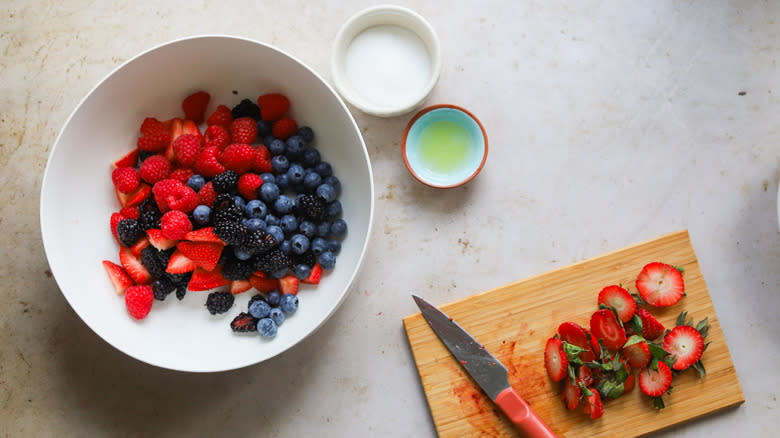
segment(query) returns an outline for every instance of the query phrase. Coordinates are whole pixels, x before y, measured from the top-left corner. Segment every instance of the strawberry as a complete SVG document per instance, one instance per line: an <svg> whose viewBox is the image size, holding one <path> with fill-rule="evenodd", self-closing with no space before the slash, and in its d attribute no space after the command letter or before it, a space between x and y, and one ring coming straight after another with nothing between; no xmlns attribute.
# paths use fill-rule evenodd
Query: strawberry
<svg viewBox="0 0 780 438"><path fill-rule="evenodd" d="M545 364L548 374L553 381L558 382L564 379L567 375L568 360L564 352L562 343L560 339L553 337L547 341L545 349Z"/></svg>
<svg viewBox="0 0 780 438"><path fill-rule="evenodd" d="M256 140L257 134L257 124L255 120L250 117L240 117L242 118L234 119L229 128L232 142L250 145Z"/></svg>
<svg viewBox="0 0 780 438"><path fill-rule="evenodd" d="M233 143L225 148L219 156L219 162L227 169L234 171L240 175L248 171L254 163L256 151L249 144Z"/></svg>
<svg viewBox="0 0 780 438"><path fill-rule="evenodd" d="M181 241L178 245L178 250L184 255L191 260L198 266L208 271L213 270L216 266L223 249L223 244L217 243Z"/></svg>
<svg viewBox="0 0 780 438"><path fill-rule="evenodd" d="M209 181L198 191L197 195L199 204L209 206L213 205L217 195L215 190L213 188L211 181Z"/></svg>
<svg viewBox="0 0 780 438"><path fill-rule="evenodd" d="M124 218L131 219L138 219L140 212L137 206L127 206L126 207L122 207L119 212Z"/></svg>
<svg viewBox="0 0 780 438"><path fill-rule="evenodd" d="M145 159L141 165L139 171L140 177L146 182L150 184L154 184L168 177L172 170L171 164L166 158L161 155L154 155Z"/></svg>
<svg viewBox="0 0 780 438"><path fill-rule="evenodd" d="M586 349L591 349L590 343L587 335L584 329L577 324L572 322L563 322L558 328L558 333L561 340L570 344ZM580 358L584 361L591 361L595 359L595 355L590 351L580 352Z"/></svg>
<svg viewBox="0 0 780 438"><path fill-rule="evenodd" d="M214 125L207 128L204 134L204 141L207 146L214 146L218 147L220 151L224 150L231 142L231 138L230 134L225 127L218 125Z"/></svg>
<svg viewBox="0 0 780 438"><path fill-rule="evenodd" d="M667 307L675 304L681 299L684 294L684 283L682 275L678 269L670 265L662 263L655 262L645 265L637 278L636 283L636 287L642 299L651 305L658 307Z"/></svg>
<svg viewBox="0 0 780 438"><path fill-rule="evenodd" d="M696 328L686 325L678 325L665 335L662 346L664 350L668 352L675 357L675 361L672 367L675 370L684 370L700 360L704 349L704 340L702 335Z"/></svg>
<svg viewBox="0 0 780 438"><path fill-rule="evenodd" d="M564 378L561 390L561 398L568 410L572 410L576 409L579 404L580 399L582 392L578 385L573 383L571 378Z"/></svg>
<svg viewBox="0 0 780 438"><path fill-rule="evenodd" d="M201 268L195 269L188 285L188 289L192 291L203 291L222 286L227 285L231 282L224 278L221 273L221 265L212 271L207 271Z"/></svg>
<svg viewBox="0 0 780 438"><path fill-rule="evenodd" d="M112 181L116 188L116 189L125 194L130 193L136 190L140 183L140 178L137 170L130 167L122 167L115 169L112 173Z"/></svg>
<svg viewBox="0 0 780 438"><path fill-rule="evenodd" d="M215 146L206 146L200 153L194 165L194 171L206 178L211 178L226 170L224 166L219 162L217 158L220 154L220 149Z"/></svg>
<svg viewBox="0 0 780 438"><path fill-rule="evenodd" d="M596 381L593 375L593 371L584 364L580 366L578 376L578 383L581 383L587 387L593 385Z"/></svg>
<svg viewBox="0 0 780 438"><path fill-rule="evenodd" d="M672 374L670 369L666 363L662 361L657 361L657 370L653 370L652 367L648 367L639 372L638 379L640 390L645 394L651 397L659 397L668 391L671 385L672 378Z"/></svg>
<svg viewBox="0 0 780 438"><path fill-rule="evenodd" d="M629 392L634 388L635 384L635 376L634 374L630 374L626 379L624 383L624 388L623 395L624 395Z"/></svg>
<svg viewBox="0 0 780 438"><path fill-rule="evenodd" d="M598 304L608 307L614 308L622 322L628 322L634 314L636 309L636 303L626 289L616 285L612 285L602 289L598 296Z"/></svg>
<svg viewBox="0 0 780 438"><path fill-rule="evenodd" d="M142 136L138 138L137 143L138 149L149 152L158 152L163 150L167 147L171 140L171 135L163 123L151 118L146 118L142 124L140 129Z"/></svg>
<svg viewBox="0 0 780 438"><path fill-rule="evenodd" d="M135 148L119 159L112 164L113 169L127 167L133 168L137 166L139 155L139 149Z"/></svg>
<svg viewBox="0 0 780 438"><path fill-rule="evenodd" d="M197 124L199 124L203 122L210 98L209 92L199 91L190 95L183 100L182 104L182 108L185 114L185 118L191 120Z"/></svg>
<svg viewBox="0 0 780 438"><path fill-rule="evenodd" d="M192 231L192 225L186 213L178 210L171 210L162 215L161 222L161 229L163 236L169 239L176 240L181 240L188 232Z"/></svg>
<svg viewBox="0 0 780 438"><path fill-rule="evenodd" d="M117 199L122 207L130 206L130 207L139 205L142 202L151 194L151 187L147 184L141 183L136 190L128 194L124 194L116 190Z"/></svg>
<svg viewBox="0 0 780 438"><path fill-rule="evenodd" d="M218 105L215 111L210 115L206 121L207 125L211 126L218 125L227 128L233 120L231 109L224 105Z"/></svg>
<svg viewBox="0 0 780 438"><path fill-rule="evenodd" d="M274 121L279 119L286 114L290 107L290 102L288 98L282 94L278 93L271 93L262 95L257 98L257 103L260 108L262 119L268 121Z"/></svg>
<svg viewBox="0 0 780 438"><path fill-rule="evenodd" d="M280 119L275 122L272 127L272 132L273 136L280 139L285 140L296 133L298 127L294 119L289 117L285 117Z"/></svg>
<svg viewBox="0 0 780 438"><path fill-rule="evenodd" d="M173 274L180 274L194 271L197 267L194 261L185 256L179 249L176 249L171 256L168 263L166 267L166 272Z"/></svg>
<svg viewBox="0 0 780 438"><path fill-rule="evenodd" d="M102 263L110 280L118 295L122 295L128 287L134 285L133 281L124 269L120 266L110 261L104 260Z"/></svg>
<svg viewBox="0 0 780 438"><path fill-rule="evenodd" d="M621 350L623 357L625 357L632 368L640 369L646 367L652 358L647 342L637 337L632 337Z"/></svg>
<svg viewBox="0 0 780 438"><path fill-rule="evenodd" d="M590 392L590 395L586 395L583 404L583 412L587 415L589 415L591 419L596 419L600 418L603 414L604 409L602 400L600 395L598 391L592 388L588 388Z"/></svg>
<svg viewBox="0 0 780 438"><path fill-rule="evenodd" d="M289 294L296 295L298 292L300 282L298 278L292 275L288 275L278 279L278 290L283 294Z"/></svg>
<svg viewBox="0 0 780 438"><path fill-rule="evenodd" d="M239 177L237 185L238 192L247 200L252 200L257 199L257 192L259 188L263 182L259 175L254 173L245 173Z"/></svg>
<svg viewBox="0 0 780 438"><path fill-rule="evenodd" d="M665 330L664 326L644 308L637 308L636 314L638 315L642 323L642 337L648 340L654 340L663 334Z"/></svg>
<svg viewBox="0 0 780 438"><path fill-rule="evenodd" d="M254 288L260 292L264 293L268 293L277 290L277 280L272 278L266 278L264 275L260 276L255 273L249 279L250 283Z"/></svg>
<svg viewBox="0 0 780 438"><path fill-rule="evenodd" d="M196 136L191 134L187 134L179 137L173 141L172 145L176 161L182 166L187 167L191 167L195 162L200 152L201 148L200 139Z"/></svg>
<svg viewBox="0 0 780 438"><path fill-rule="evenodd" d="M139 320L145 318L150 311L154 300L154 296L152 288L147 285L138 285L127 287L125 295L125 303L129 314L134 318Z"/></svg>
<svg viewBox="0 0 780 438"><path fill-rule="evenodd" d="M197 125L194 121L188 119L184 119L181 123L181 135L192 135L196 136L201 144L203 144L203 137Z"/></svg>
<svg viewBox="0 0 780 438"><path fill-rule="evenodd" d="M152 246L159 250L166 250L175 247L179 241L175 240L169 239L163 235L161 229L150 229L146 231L149 242Z"/></svg>
<svg viewBox="0 0 780 438"><path fill-rule="evenodd" d="M319 284L321 277L322 271L322 267L318 264L320 263L316 263L311 269L310 275L305 279L301 280L302 283L309 284Z"/></svg>
<svg viewBox="0 0 780 438"><path fill-rule="evenodd" d="M146 236L142 236L144 237L139 238L135 244L131 247L131 253L137 257L141 257L141 251L148 246L149 246L150 242Z"/></svg>
<svg viewBox="0 0 780 438"><path fill-rule="evenodd" d="M184 240L195 242L199 242L224 243L221 239L214 234L213 227L207 227L191 231L184 236Z"/></svg>
<svg viewBox="0 0 780 438"><path fill-rule="evenodd" d="M123 246L120 246L119 259L122 266L135 283L140 284L145 284L150 282L154 279L141 262L139 257L133 256L131 249Z"/></svg>
<svg viewBox="0 0 780 438"><path fill-rule="evenodd" d="M118 243L120 243L116 229L118 224L121 220L126 219L126 218L119 213L116 212L111 214L110 221L110 227L111 231L117 242Z"/></svg>
<svg viewBox="0 0 780 438"><path fill-rule="evenodd" d="M250 281L247 279L242 280L235 280L230 283L230 287L229 289L230 293L234 295L242 293L252 288Z"/></svg>
<svg viewBox="0 0 780 438"><path fill-rule="evenodd" d="M605 347L612 350L616 350L622 347L626 340L625 330L620 324L612 311L607 309L603 309L595 312L592 316L590 322L591 333L601 340L602 340Z"/></svg>
<svg viewBox="0 0 780 438"><path fill-rule="evenodd" d="M185 184L188 182L189 178L195 174L193 170L188 168L180 168L173 170L168 178L179 181Z"/></svg>

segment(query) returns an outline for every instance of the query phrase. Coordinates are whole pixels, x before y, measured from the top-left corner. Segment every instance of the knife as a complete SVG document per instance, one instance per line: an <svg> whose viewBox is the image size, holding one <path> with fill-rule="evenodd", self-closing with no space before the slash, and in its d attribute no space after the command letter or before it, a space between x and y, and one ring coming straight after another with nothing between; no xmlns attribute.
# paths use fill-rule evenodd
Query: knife
<svg viewBox="0 0 780 438"><path fill-rule="evenodd" d="M412 295L424 318L443 343L461 364L469 374L501 409L518 429L528 438L547 438L556 436L543 421L539 418L522 398L509 384L507 368L464 329L449 317L437 308L418 296Z"/></svg>

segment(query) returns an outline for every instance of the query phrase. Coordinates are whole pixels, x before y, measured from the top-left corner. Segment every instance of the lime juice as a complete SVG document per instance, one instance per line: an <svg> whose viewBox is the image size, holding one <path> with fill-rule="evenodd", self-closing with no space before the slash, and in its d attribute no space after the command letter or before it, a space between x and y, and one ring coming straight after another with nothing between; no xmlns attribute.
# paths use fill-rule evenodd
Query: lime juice
<svg viewBox="0 0 780 438"><path fill-rule="evenodd" d="M419 137L419 155L423 165L432 171L443 174L451 173L467 165L472 141L470 134L463 126L455 122L447 120L442 120L432 123L423 129Z"/></svg>

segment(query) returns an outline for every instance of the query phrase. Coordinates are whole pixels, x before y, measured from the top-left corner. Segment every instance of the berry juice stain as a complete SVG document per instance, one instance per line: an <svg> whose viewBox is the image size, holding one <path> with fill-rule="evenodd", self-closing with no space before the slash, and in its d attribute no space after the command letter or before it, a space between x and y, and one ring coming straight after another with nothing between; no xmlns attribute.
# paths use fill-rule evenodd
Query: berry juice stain
<svg viewBox="0 0 780 438"><path fill-rule="evenodd" d="M442 174L447 174L458 170L467 165L472 141L470 134L464 127L454 121L442 120L430 124L421 133L419 139L419 155L423 165L431 171Z"/></svg>

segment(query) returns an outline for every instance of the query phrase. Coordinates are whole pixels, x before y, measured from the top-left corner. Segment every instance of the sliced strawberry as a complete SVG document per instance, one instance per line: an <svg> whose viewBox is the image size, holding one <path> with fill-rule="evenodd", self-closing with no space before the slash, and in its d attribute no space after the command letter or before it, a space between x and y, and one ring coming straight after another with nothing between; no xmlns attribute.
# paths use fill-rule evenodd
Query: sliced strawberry
<svg viewBox="0 0 780 438"><path fill-rule="evenodd" d="M136 284L147 284L153 280L152 276L141 262L139 257L136 257L128 247L121 246L120 248L119 257L121 265Z"/></svg>
<svg viewBox="0 0 780 438"><path fill-rule="evenodd" d="M192 120L197 124L202 123L205 117L205 113L210 99L209 93L203 91L199 91L192 94L185 98L182 103L182 108L185 114L186 119Z"/></svg>
<svg viewBox="0 0 780 438"><path fill-rule="evenodd" d="M126 271L120 266L110 261L104 260L102 263L111 282L114 287L117 294L122 295L128 287L133 285L134 281L130 277Z"/></svg>
<svg viewBox="0 0 780 438"><path fill-rule="evenodd" d="M271 278L267 278L264 276L258 276L254 274L249 278L250 283L254 288L260 292L264 293L268 293L277 290L278 280Z"/></svg>
<svg viewBox="0 0 780 438"><path fill-rule="evenodd" d="M636 341L635 343L622 347L622 354L628 361L632 368L639 369L646 367L652 358L648 345L644 340L639 340L635 338L631 338L626 344Z"/></svg>
<svg viewBox="0 0 780 438"><path fill-rule="evenodd" d="M148 238L150 244L154 247L159 250L166 250L174 247L179 242L176 240L169 239L163 235L161 229L150 229L146 231Z"/></svg>
<svg viewBox="0 0 780 438"><path fill-rule="evenodd" d="M135 148L119 159L112 164L113 169L125 167L129 167L133 168L137 166L139 155L139 149Z"/></svg>
<svg viewBox="0 0 780 438"><path fill-rule="evenodd" d="M251 289L252 285L248 279L242 280L235 280L231 282L229 292L234 295L242 293L250 289Z"/></svg>
<svg viewBox="0 0 780 438"><path fill-rule="evenodd" d="M663 349L676 358L672 368L676 370L684 370L700 360L704 349L704 339L700 332L693 327L686 325L681 325L673 328L663 339Z"/></svg>
<svg viewBox="0 0 780 438"><path fill-rule="evenodd" d="M224 246L220 243L195 242L185 241L180 241L177 247L182 254L191 260L198 266L207 271L213 270L216 266L218 262Z"/></svg>
<svg viewBox="0 0 780 438"><path fill-rule="evenodd" d="M634 314L636 309L636 303L626 289L616 285L612 285L604 288L598 295L598 304L607 306L615 309L621 321L625 322L629 321Z"/></svg>
<svg viewBox="0 0 780 438"><path fill-rule="evenodd" d="M149 246L150 243L147 237L143 236L142 237L138 239L136 243L131 247L131 253L137 257L141 257L141 251L148 246Z"/></svg>
<svg viewBox="0 0 780 438"><path fill-rule="evenodd" d="M587 415L589 415L591 419L596 419L602 416L604 411L603 404L600 394L596 389L592 388L588 388L590 392L590 395L586 395L583 401L583 412Z"/></svg>
<svg viewBox="0 0 780 438"><path fill-rule="evenodd" d="M640 390L645 394L651 397L658 397L664 394L668 390L671 385L672 377L671 370L664 361L657 361L657 370L653 370L650 366L639 372L638 379Z"/></svg>
<svg viewBox="0 0 780 438"><path fill-rule="evenodd" d="M601 349L597 337L592 335L591 332L586 330L587 335L590 340L591 350L596 358L600 358L601 356Z"/></svg>
<svg viewBox="0 0 780 438"><path fill-rule="evenodd" d="M625 329L620 325L615 315L611 310L606 309L602 309L595 312L592 316L590 322L591 333L601 340L606 348L613 350L621 348L626 341Z"/></svg>
<svg viewBox="0 0 780 438"><path fill-rule="evenodd" d="M580 399L582 392L579 386L573 383L571 378L567 378L563 380L563 384L561 390L561 398L568 410L572 410L576 409L579 404Z"/></svg>
<svg viewBox="0 0 780 438"><path fill-rule="evenodd" d="M222 243L222 240L213 233L213 227L208 227L188 232L183 239L186 240L196 242L207 242Z"/></svg>
<svg viewBox="0 0 780 438"><path fill-rule="evenodd" d="M212 271L207 271L201 268L195 269L188 285L188 289L192 291L206 291L218 287L227 285L231 282L224 278L221 273L221 266L219 266Z"/></svg>
<svg viewBox="0 0 780 438"><path fill-rule="evenodd" d="M292 275L288 275L278 279L278 288L281 294L291 294L296 295L298 291L299 287L299 279Z"/></svg>
<svg viewBox="0 0 780 438"><path fill-rule="evenodd" d="M545 364L548 374L553 381L559 382L567 376L568 372L568 360L564 352L561 340L557 338L551 338L546 342L545 353Z"/></svg>
<svg viewBox="0 0 780 438"><path fill-rule="evenodd" d="M119 202L122 207L130 207L138 205L151 195L151 187L145 183L141 183L136 190L127 194L121 193L117 188L116 195Z"/></svg>
<svg viewBox="0 0 780 438"><path fill-rule="evenodd" d="M184 255L177 248L171 256L169 260L168 264L166 268L166 272L173 274L179 274L193 271L197 268L197 264L193 261Z"/></svg>
<svg viewBox="0 0 780 438"><path fill-rule="evenodd" d="M110 221L110 228L113 235L114 236L117 243L120 243L116 229L118 224L121 220L126 219L119 213L116 212L111 214Z"/></svg>
<svg viewBox="0 0 780 438"><path fill-rule="evenodd" d="M665 327L644 308L637 308L636 314L640 317L642 324L642 336L648 340L653 340L662 335L665 331Z"/></svg>
<svg viewBox="0 0 780 438"><path fill-rule="evenodd" d="M596 381L593 375L593 371L585 365L581 365L578 372L578 383L581 383L587 387L591 386L596 383Z"/></svg>
<svg viewBox="0 0 780 438"><path fill-rule="evenodd" d="M642 299L651 305L658 307L665 307L673 305L680 301L684 293L684 283L682 275L678 269L670 265L662 263L655 262L645 265L636 280L636 287Z"/></svg>
<svg viewBox="0 0 780 438"><path fill-rule="evenodd" d="M634 388L635 384L635 376L634 374L630 374L627 378L623 384L624 384L624 388L623 395L624 395L629 392Z"/></svg>
<svg viewBox="0 0 780 438"><path fill-rule="evenodd" d="M170 138L165 150L164 154L165 158L172 162L174 161L175 157L175 152L173 148L173 143L177 138L183 134L182 124L183 120L179 118L175 118L162 123L167 125L169 130Z"/></svg>
<svg viewBox="0 0 780 438"><path fill-rule="evenodd" d="M561 340L568 343L584 349L591 349L586 332L582 327L575 323L571 322L563 322L558 328L558 333ZM586 362L594 360L596 356L590 351L580 353L581 359Z"/></svg>
<svg viewBox="0 0 780 438"><path fill-rule="evenodd" d="M309 284L319 284L321 277L322 272L322 268L319 263L315 263L315 264L311 269L311 273L306 279L300 280L304 283Z"/></svg>

